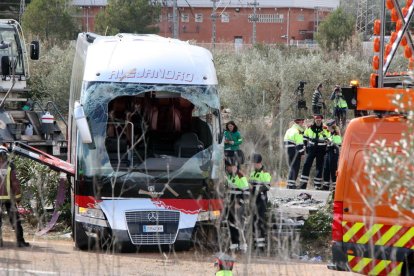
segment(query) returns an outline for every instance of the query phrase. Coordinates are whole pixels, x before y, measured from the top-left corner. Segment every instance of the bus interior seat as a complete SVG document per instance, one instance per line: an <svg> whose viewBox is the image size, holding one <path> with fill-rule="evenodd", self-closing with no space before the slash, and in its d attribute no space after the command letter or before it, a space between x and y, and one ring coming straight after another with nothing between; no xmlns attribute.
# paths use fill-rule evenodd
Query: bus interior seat
<svg viewBox="0 0 414 276"><path fill-rule="evenodd" d="M176 155L179 157L183 157L188 158L193 156L204 148L204 144L199 140L197 134L193 132L187 132L189 133L184 133L177 141L175 144Z"/></svg>
<svg viewBox="0 0 414 276"><path fill-rule="evenodd" d="M171 155L175 154L174 144L181 130L180 127L180 116L179 111L174 105L172 99L168 98L161 98L156 100L151 108L149 118L149 128L148 139L150 146L150 151L155 154L160 154Z"/></svg>
<svg viewBox="0 0 414 276"><path fill-rule="evenodd" d="M118 159L119 157L121 158L120 163L120 167L125 167L129 166L129 162L127 152L128 148L127 144L127 140L122 138L118 139L117 137L107 137L105 141L105 144L106 148L110 161L113 166L117 166L119 160ZM119 156L118 154L118 142L119 144Z"/></svg>
<svg viewBox="0 0 414 276"><path fill-rule="evenodd" d="M180 121L180 114L179 110L175 106L172 99L166 98L167 99L159 98L156 105L152 107L151 112L150 118L151 118L150 124L152 130L163 133L175 133L180 132L181 128Z"/></svg>

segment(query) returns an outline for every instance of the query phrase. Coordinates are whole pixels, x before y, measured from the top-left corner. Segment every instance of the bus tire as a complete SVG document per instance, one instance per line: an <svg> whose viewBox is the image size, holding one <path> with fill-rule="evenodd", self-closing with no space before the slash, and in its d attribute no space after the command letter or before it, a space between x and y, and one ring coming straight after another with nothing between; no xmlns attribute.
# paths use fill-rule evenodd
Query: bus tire
<svg viewBox="0 0 414 276"><path fill-rule="evenodd" d="M174 250L177 251L186 251L190 250L193 246L194 245L193 242L189 241L176 241L174 245Z"/></svg>
<svg viewBox="0 0 414 276"><path fill-rule="evenodd" d="M74 233L75 247L79 249L84 251L93 249L95 246L95 239L93 238L88 237L88 236L83 228L81 223L75 221L74 224Z"/></svg>

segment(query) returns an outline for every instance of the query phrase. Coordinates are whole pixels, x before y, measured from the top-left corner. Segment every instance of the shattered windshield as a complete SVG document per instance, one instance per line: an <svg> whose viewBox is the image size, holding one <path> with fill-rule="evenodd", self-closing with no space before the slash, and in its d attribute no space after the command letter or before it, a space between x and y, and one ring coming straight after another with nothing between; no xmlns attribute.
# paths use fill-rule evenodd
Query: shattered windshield
<svg viewBox="0 0 414 276"><path fill-rule="evenodd" d="M93 146L78 144L78 165L85 175L110 175L127 172L138 177L144 177L170 178L178 175L182 178L189 178L203 175L211 169L211 160L222 158L216 153L221 151L217 142L220 136L219 103L216 86L155 85L123 83L84 83L84 92L81 100L87 115L93 138Z"/></svg>

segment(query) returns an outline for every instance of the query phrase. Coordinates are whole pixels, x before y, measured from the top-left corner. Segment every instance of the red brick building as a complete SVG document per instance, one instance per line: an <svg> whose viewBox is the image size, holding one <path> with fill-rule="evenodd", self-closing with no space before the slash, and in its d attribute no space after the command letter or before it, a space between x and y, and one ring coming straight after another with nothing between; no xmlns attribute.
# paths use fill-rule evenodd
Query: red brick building
<svg viewBox="0 0 414 276"><path fill-rule="evenodd" d="M256 25L255 38L256 43L284 43L311 42L319 25L329 13L339 6L339 0L253 0L249 1L243 0L234 1L228 0L214 0L217 9L213 9L213 0L177 0L176 25L178 38L184 40L193 40L199 43L209 43L213 41L213 16L215 13L215 42L243 44L250 44L254 39L254 25ZM83 13L83 25L84 31L93 31L94 21L94 15L106 5L107 0L73 0L73 4L82 7ZM173 37L174 23L174 0L165 0L161 2L163 6L159 22L160 36Z"/></svg>

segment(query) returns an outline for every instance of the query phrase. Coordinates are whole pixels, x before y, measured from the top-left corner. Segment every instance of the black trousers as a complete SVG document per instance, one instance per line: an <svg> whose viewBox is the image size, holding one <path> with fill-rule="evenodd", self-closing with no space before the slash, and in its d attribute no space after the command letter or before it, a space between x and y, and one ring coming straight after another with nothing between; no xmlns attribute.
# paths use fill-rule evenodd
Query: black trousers
<svg viewBox="0 0 414 276"><path fill-rule="evenodd" d="M254 211L253 218L253 231L255 240L262 238L265 238L266 234L266 216L267 206L268 200L267 191L258 192L254 191L255 199L255 205L253 211Z"/></svg>
<svg viewBox="0 0 414 276"><path fill-rule="evenodd" d="M345 127L346 123L346 113L347 109L345 108L340 108L336 107L335 109L334 107L334 114L337 127L338 126Z"/></svg>
<svg viewBox="0 0 414 276"><path fill-rule="evenodd" d="M329 190L330 186L330 184L335 185L336 183L336 173L338 166L339 153L339 149L336 147L331 147L333 148L329 148L325 156L324 169L323 176L324 174L323 181L324 181L323 188L325 190Z"/></svg>
<svg viewBox="0 0 414 276"><path fill-rule="evenodd" d="M15 231L16 237L16 241L19 242L24 241L23 233L23 229L21 223L21 222L17 208L16 204L14 202L8 201L2 201L1 204L5 207L9 217L9 220ZM2 220L0 215L0 229L2 225Z"/></svg>
<svg viewBox="0 0 414 276"><path fill-rule="evenodd" d="M239 244L244 241L244 233L245 211L245 205L248 199L241 195L230 195L230 201L228 207L228 217L227 217L229 225L231 241L232 244Z"/></svg>
<svg viewBox="0 0 414 276"><path fill-rule="evenodd" d="M316 175L314 179L314 186L316 189L320 189L322 185L323 168L324 164L324 158L326 151L326 146L312 146L308 147L308 153L304 164L302 173L300 181L301 182L300 187L302 189L306 189L309 178L310 171L313 164L314 159L316 159Z"/></svg>
<svg viewBox="0 0 414 276"><path fill-rule="evenodd" d="M296 181L299 174L300 165L301 161L301 154L297 151L296 147L288 147L287 150L288 161L289 169L288 179L287 188L292 189L296 189Z"/></svg>
<svg viewBox="0 0 414 276"><path fill-rule="evenodd" d="M318 106L312 105L312 108L313 114L323 114L321 113L322 111L322 106Z"/></svg>

